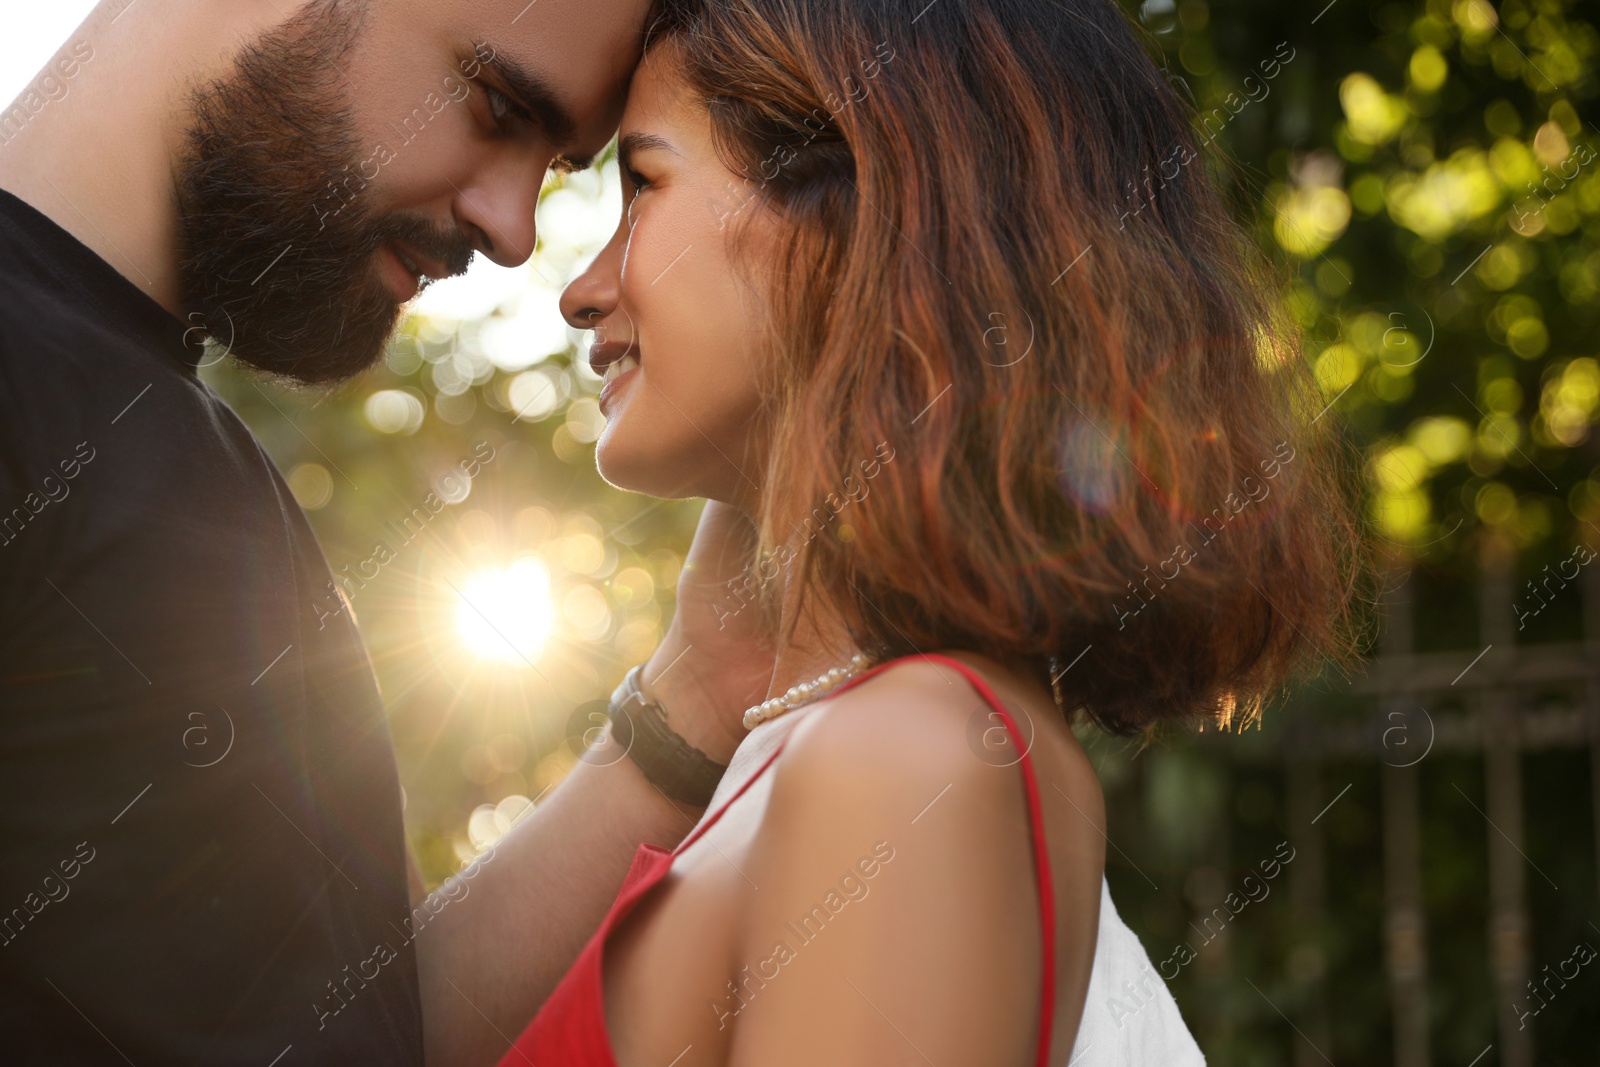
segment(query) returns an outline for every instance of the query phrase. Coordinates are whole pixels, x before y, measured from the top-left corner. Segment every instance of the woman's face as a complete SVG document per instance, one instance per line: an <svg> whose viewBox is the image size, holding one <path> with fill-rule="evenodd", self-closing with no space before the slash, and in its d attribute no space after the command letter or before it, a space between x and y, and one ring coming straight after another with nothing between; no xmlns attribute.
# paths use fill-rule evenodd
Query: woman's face
<svg viewBox="0 0 1600 1067"><path fill-rule="evenodd" d="M595 330L590 365L607 378L599 403L607 424L597 443L596 463L602 476L615 486L660 497L704 496L752 508L762 464L757 368L767 352L763 287L749 267L767 262L775 220L754 200L745 205L744 185L721 163L712 145L709 118L677 74L676 48L668 44L652 49L634 77L620 127L619 156L623 178L624 210L618 229L594 262L566 288L561 301L562 314L574 328ZM729 234L740 232L740 257L731 256Z"/></svg>

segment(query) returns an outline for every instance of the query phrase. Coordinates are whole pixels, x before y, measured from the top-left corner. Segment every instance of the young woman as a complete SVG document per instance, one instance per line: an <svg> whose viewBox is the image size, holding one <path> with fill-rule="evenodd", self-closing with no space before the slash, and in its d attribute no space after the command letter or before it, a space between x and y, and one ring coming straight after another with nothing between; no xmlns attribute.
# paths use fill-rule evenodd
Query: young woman
<svg viewBox="0 0 1600 1067"><path fill-rule="evenodd" d="M1069 726L1077 719L1126 735L1166 722L1247 721L1307 656L1344 654L1357 528L1328 448L1305 430L1321 405L1272 290L1216 193L1179 99L1108 0L707 0L667 9L633 83L618 141L627 208L614 238L562 297L565 317L597 333L590 363L605 374L597 464L612 484L661 497L703 496L751 517L760 549L720 613L773 611L781 624L769 700L746 715L750 732L700 826L672 853L645 844L605 924L502 1063L571 1065L1193 1063L1201 1059L1160 979L1104 893L1105 815L1094 771Z"/></svg>

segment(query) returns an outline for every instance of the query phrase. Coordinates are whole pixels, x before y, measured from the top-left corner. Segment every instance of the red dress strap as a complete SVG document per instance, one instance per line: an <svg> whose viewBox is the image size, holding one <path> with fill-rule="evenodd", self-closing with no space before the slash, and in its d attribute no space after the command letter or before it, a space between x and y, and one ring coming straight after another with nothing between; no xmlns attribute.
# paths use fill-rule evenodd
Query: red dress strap
<svg viewBox="0 0 1600 1067"><path fill-rule="evenodd" d="M694 842L715 824L735 801L748 790L751 785L762 776L782 752L789 738L786 734L771 754L763 762L714 813L697 827L672 850L671 854L675 856Z"/></svg>
<svg viewBox="0 0 1600 1067"><path fill-rule="evenodd" d="M1048 1067L1053 1024L1056 979L1055 972L1056 927L1053 885L1036 774L1029 754L1030 740L1023 737L1010 713L983 679L969 666L948 656L934 653L921 655L925 659L942 661L958 670L990 705L1001 721L1019 752L1029 812L1032 848L1040 898L1040 918L1043 945L1040 1008L1039 1043L1036 1054L1036 1067Z"/></svg>

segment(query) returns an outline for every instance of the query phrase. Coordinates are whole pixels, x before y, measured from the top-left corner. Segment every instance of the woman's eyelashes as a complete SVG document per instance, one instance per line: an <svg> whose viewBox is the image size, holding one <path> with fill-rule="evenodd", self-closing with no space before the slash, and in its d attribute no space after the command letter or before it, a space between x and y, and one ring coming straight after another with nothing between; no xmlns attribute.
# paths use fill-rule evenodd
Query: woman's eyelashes
<svg viewBox="0 0 1600 1067"><path fill-rule="evenodd" d="M633 188L636 195L646 190L652 184L626 162L619 162L619 170L623 176Z"/></svg>
<svg viewBox="0 0 1600 1067"><path fill-rule="evenodd" d="M630 230L635 222L635 209L641 195L649 188L651 183L625 162L619 159L619 170L625 181L632 190L627 196L625 212L625 217Z"/></svg>

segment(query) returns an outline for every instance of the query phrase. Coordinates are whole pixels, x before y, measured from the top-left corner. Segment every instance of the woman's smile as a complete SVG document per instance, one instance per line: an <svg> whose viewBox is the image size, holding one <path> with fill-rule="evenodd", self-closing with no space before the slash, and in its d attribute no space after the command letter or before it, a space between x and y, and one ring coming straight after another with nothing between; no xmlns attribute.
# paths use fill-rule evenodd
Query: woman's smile
<svg viewBox="0 0 1600 1067"><path fill-rule="evenodd" d="M602 378L602 388L598 401L602 414L609 417L608 408L623 386L633 378L633 372L640 368L640 354L635 342L607 341L597 340L589 349L589 363L592 370Z"/></svg>
<svg viewBox="0 0 1600 1067"><path fill-rule="evenodd" d="M597 401L603 416L610 417L610 405L625 386L632 381L640 367L639 361L632 355L625 355L607 365L602 378L602 389Z"/></svg>

